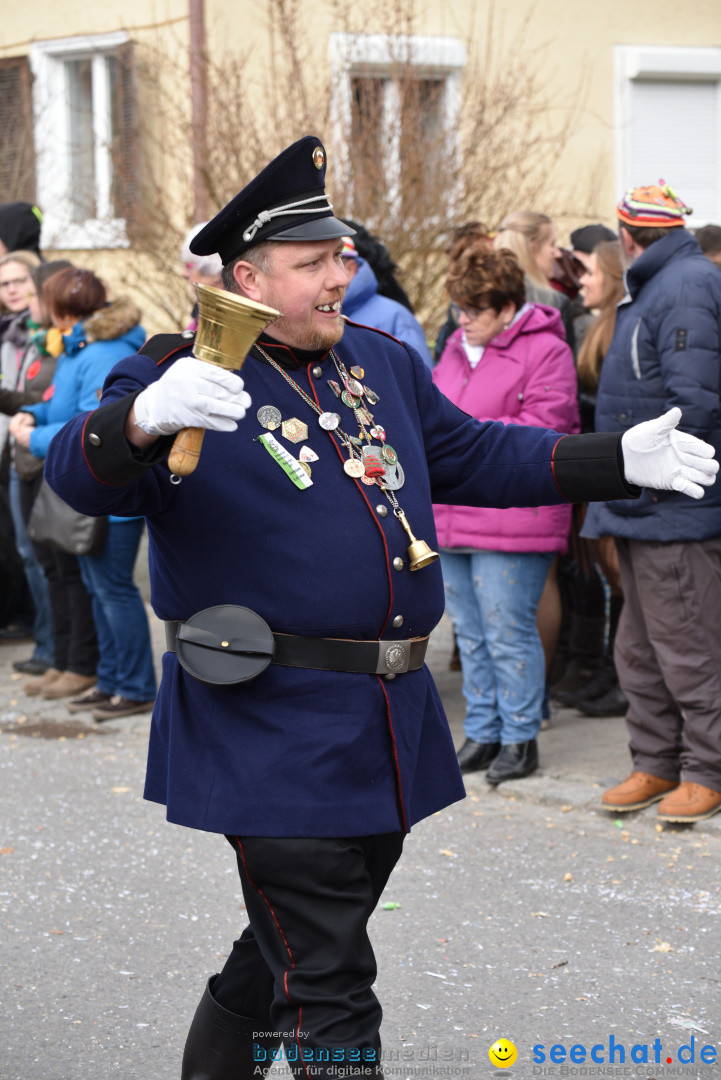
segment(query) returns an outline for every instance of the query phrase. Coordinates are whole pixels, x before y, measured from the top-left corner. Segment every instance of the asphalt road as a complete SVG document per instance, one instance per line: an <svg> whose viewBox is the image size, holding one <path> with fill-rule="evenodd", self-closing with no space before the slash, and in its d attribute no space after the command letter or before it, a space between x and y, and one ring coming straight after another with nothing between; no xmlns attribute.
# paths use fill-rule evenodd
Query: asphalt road
<svg viewBox="0 0 721 1080"><path fill-rule="evenodd" d="M721 815L692 827L659 826L653 807L621 820L597 808L602 789L626 775L629 763L622 719L592 720L562 709L541 737L541 768L535 776L491 790L480 774L469 778L467 799L415 827L382 901L401 906L376 911L370 926L379 961L377 991L384 1006L384 1064L389 1077L480 1080L545 1076L721 1077L721 1068L709 1058L721 1045L718 954L721 901ZM178 1079L185 1032L206 979L219 965L245 922L234 860L224 839L166 824L162 807L141 800L148 717L134 717L99 726L83 715L70 719L63 705L27 698L10 665L28 646L0 647L0 1079L7 1080ZM434 635L430 658L459 743L463 713L459 674L448 672L449 631L444 623ZM491 1064L487 1050L502 1036L517 1047L517 1063L503 1070ZM159 626L152 631L160 655Z"/></svg>

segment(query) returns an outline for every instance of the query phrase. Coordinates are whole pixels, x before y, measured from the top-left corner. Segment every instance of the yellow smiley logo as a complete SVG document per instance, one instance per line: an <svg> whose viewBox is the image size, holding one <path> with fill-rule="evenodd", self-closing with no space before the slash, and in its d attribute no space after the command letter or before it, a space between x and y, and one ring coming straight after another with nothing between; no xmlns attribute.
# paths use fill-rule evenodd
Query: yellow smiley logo
<svg viewBox="0 0 721 1080"><path fill-rule="evenodd" d="M507 1068L513 1065L517 1058L517 1049L514 1044L505 1038L501 1038L494 1043L489 1049L489 1058L492 1064L499 1068Z"/></svg>

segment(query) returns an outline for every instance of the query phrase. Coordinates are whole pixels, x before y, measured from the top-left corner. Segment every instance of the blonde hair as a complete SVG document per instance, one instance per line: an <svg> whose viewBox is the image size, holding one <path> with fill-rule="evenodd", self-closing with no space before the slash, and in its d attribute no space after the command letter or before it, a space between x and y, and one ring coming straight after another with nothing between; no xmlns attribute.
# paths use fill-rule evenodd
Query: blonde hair
<svg viewBox="0 0 721 1080"><path fill-rule="evenodd" d="M504 217L494 238L493 245L495 250L508 249L515 255L525 274L534 284L549 287L549 280L536 264L533 249L543 243L552 227L552 221L547 215L531 211L518 211Z"/></svg>
<svg viewBox="0 0 721 1080"><path fill-rule="evenodd" d="M41 265L41 260L36 253L26 250L18 250L7 253L0 258L0 266L15 262L22 264L31 272L36 268ZM6 312L9 310L0 300L0 312Z"/></svg>
<svg viewBox="0 0 721 1080"><path fill-rule="evenodd" d="M602 298L598 315L590 326L584 339L578 356L577 369L579 381L584 388L597 389L602 364L611 342L615 327L617 305L625 292L623 277L623 261L620 241L605 241L595 247L592 254L596 257L598 269L602 272Z"/></svg>

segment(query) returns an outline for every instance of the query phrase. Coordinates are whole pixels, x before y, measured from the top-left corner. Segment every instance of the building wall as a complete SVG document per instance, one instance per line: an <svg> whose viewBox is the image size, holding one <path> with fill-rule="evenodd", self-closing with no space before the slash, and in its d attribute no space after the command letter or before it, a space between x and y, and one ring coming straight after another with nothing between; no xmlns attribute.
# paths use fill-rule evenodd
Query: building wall
<svg viewBox="0 0 721 1080"><path fill-rule="evenodd" d="M573 133L559 157L538 209L553 209L561 242L580 221L591 219L613 223L613 208L619 196L619 150L624 140L616 125L618 114L617 47L627 45L703 49L721 48L721 4L716 0L691 0L686 4L655 7L651 18L647 9L624 0L569 5L566 0L537 0L534 5L508 0L431 0L407 28L418 34L459 38L483 67L490 50L491 64L519 41L529 64L537 65L540 83L551 102L550 119L563 118L572 107L576 112ZM105 273L114 286L135 288L131 279L140 273L146 293L162 259L170 260L193 216L186 148L189 110L187 0L161 0L150 7L140 0L96 4L31 0L24 5L6 5L0 25L0 58L26 54L32 40L125 30L136 44L141 70L142 155L144 168L167 211L167 246L138 257L136 252L113 249L74 252L72 257ZM273 49L278 57L281 38L269 20L266 5L243 0L206 0L206 30L210 58L219 65L228 54L243 58L249 106L261 111L272 98ZM355 5L346 23L335 8L318 0L300 0L304 69L317 74L318 116L325 115L324 74L329 65L328 42L331 32L379 33L392 21L394 3ZM160 280L155 292L161 303L140 300L152 329L167 328L187 315L180 292L164 302L173 290ZM268 155L276 150L272 140L275 117L268 116ZM159 108L161 97L178 111L172 119ZM637 176L635 183L657 182L657 175ZM333 131L320 130L316 132L333 146ZM227 172L228 191L235 188L232 164ZM719 142L718 131L709 131L709 142Z"/></svg>

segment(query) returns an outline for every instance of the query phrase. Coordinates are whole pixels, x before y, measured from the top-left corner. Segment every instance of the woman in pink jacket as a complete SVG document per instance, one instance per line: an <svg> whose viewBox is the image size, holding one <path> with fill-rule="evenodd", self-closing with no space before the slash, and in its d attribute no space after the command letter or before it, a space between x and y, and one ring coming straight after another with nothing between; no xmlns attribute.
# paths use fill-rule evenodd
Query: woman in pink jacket
<svg viewBox="0 0 721 1080"><path fill-rule="evenodd" d="M466 741L457 756L463 772L488 768L487 779L493 784L531 774L538 766L537 735L540 727L545 678L545 656L535 621L538 603L553 556L566 550L571 517L571 505L534 508L479 508L443 505L434 507L446 590L447 607L458 637L467 710L465 722ZM576 373L558 310L542 305L525 303L524 275L515 257L507 250L489 251L486 246L470 246L450 265L447 286L460 328L451 335L433 375L435 384L460 408L479 419L545 427L567 433L579 432Z"/></svg>

